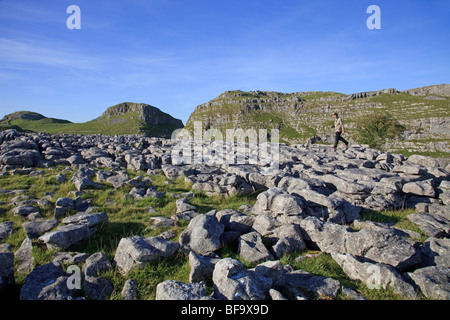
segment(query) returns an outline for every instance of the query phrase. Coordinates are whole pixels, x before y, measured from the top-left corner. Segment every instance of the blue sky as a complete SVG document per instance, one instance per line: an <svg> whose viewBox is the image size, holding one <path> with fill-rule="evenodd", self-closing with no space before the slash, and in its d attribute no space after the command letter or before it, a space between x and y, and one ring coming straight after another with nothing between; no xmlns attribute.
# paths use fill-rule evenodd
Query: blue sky
<svg viewBox="0 0 450 320"><path fill-rule="evenodd" d="M0 116L19 110L35 111L51 117L83 122L99 117L108 106L127 101L148 103L186 122L195 107L214 98L225 90L265 90L285 92L312 91L333 91L350 93L388 88L403 90L433 84L450 83L450 0L427 1L365 0L340 1L272 0L131 0L124 1L107 0L0 0ZM77 4L81 10L81 30L69 30L66 25L68 5ZM368 5L377 4L381 10L381 30L369 30L366 25Z"/></svg>

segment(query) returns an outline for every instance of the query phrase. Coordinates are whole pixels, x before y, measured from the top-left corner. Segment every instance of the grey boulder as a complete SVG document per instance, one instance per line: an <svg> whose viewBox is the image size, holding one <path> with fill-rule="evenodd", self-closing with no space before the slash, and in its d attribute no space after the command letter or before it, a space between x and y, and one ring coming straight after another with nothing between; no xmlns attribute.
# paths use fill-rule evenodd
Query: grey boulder
<svg viewBox="0 0 450 320"><path fill-rule="evenodd" d="M300 215L303 211L302 207L303 203L299 197L292 195L280 188L275 187L271 188L257 196L257 200L253 208L253 212L258 215L261 214L266 214L276 218L280 216L295 216Z"/></svg>
<svg viewBox="0 0 450 320"><path fill-rule="evenodd" d="M215 216L211 215L200 214L193 218L186 229L182 233L180 236L179 242L183 251L187 252L191 250L198 254L203 255L217 250L222 247L221 236L224 231L224 225L220 223Z"/></svg>
<svg viewBox="0 0 450 320"><path fill-rule="evenodd" d="M4 252L0 251L0 293L4 291L7 288L15 283L14 272L14 254L10 252Z"/></svg>
<svg viewBox="0 0 450 320"><path fill-rule="evenodd" d="M84 265L83 264L82 270L85 276L88 277L96 277L100 271L101 272L108 271L112 269L112 267L111 263L107 257L103 252L96 252L87 258Z"/></svg>
<svg viewBox="0 0 450 320"><path fill-rule="evenodd" d="M30 205L20 205L13 210L14 215L19 215L26 218L27 217L32 214L39 213L39 209Z"/></svg>
<svg viewBox="0 0 450 320"><path fill-rule="evenodd" d="M96 300L104 300L110 295L111 295L114 289L112 282L108 279L102 277L98 277L86 276L84 281L82 285L83 290L85 294L89 299Z"/></svg>
<svg viewBox="0 0 450 320"><path fill-rule="evenodd" d="M114 261L120 272L126 274L136 267L142 267L152 261L173 255L179 248L179 243L169 241L160 237L143 238L139 236L130 236L132 237L122 238L120 241L115 254Z"/></svg>
<svg viewBox="0 0 450 320"><path fill-rule="evenodd" d="M221 223L225 226L225 231L236 231L241 233L241 234L250 232L254 221L254 216L249 216L241 212L231 209L225 209L216 213L216 217L219 221Z"/></svg>
<svg viewBox="0 0 450 320"><path fill-rule="evenodd" d="M179 281L171 280L167 280L158 284L156 288L156 296L155 300L199 300L206 297L206 285L204 282L196 283L184 283Z"/></svg>
<svg viewBox="0 0 450 320"><path fill-rule="evenodd" d="M262 275L271 279L272 281L272 288L278 289L283 288L286 284L286 271L284 267L278 259L277 261L267 261L258 265L254 269L254 271Z"/></svg>
<svg viewBox="0 0 450 320"><path fill-rule="evenodd" d="M356 256L363 257L377 262L391 265L400 271L420 263L420 255L417 249L416 250L417 243L408 240L396 234L395 230L391 229L385 229L381 228L377 229L369 229L367 228L355 233L350 233L346 243L346 252Z"/></svg>
<svg viewBox="0 0 450 320"><path fill-rule="evenodd" d="M87 168L81 168L80 170L74 173L72 178L70 181L74 183L77 190L81 191L88 188L102 188L102 185L99 184L92 181L91 179L95 174L94 170Z"/></svg>
<svg viewBox="0 0 450 320"><path fill-rule="evenodd" d="M329 222L323 222L314 217L309 217L301 221L302 236L310 247L314 248L318 248L322 251L328 253L336 252L341 253L349 253L356 257L363 257L379 263L389 264L400 271L412 266L420 263L420 254L416 248L417 243L408 240L396 234L395 229L379 228L374 229L366 228L356 232L347 227Z"/></svg>
<svg viewBox="0 0 450 320"><path fill-rule="evenodd" d="M422 256L422 265L427 266L439 266L450 267L450 239L441 239L431 237L431 238L427 239L420 249Z"/></svg>
<svg viewBox="0 0 450 320"><path fill-rule="evenodd" d="M67 285L67 279L61 266L59 263L49 263L35 268L26 276L24 284L20 291L20 300L72 300L76 293L76 289L70 289Z"/></svg>
<svg viewBox="0 0 450 320"><path fill-rule="evenodd" d="M41 235L52 229L58 225L58 220L54 219L50 219L46 220L42 219L38 219L29 222L23 223L22 226L28 238L33 239L33 238L37 238Z"/></svg>
<svg viewBox="0 0 450 320"><path fill-rule="evenodd" d="M125 283L123 288L121 292L122 300L137 300L138 296L137 287L137 282L131 279L128 279Z"/></svg>
<svg viewBox="0 0 450 320"><path fill-rule="evenodd" d="M5 239L9 237L13 232L13 228L14 222L12 221L8 221L0 223L0 241Z"/></svg>
<svg viewBox="0 0 450 320"><path fill-rule="evenodd" d="M420 229L430 237L444 237L450 235L450 220L443 216L438 214L428 213L422 212L424 213L417 213L409 214L407 217L410 221L418 225Z"/></svg>
<svg viewBox="0 0 450 320"><path fill-rule="evenodd" d="M220 259L218 255L214 253L211 253L207 255L199 255L190 250L189 257L189 263L190 269L189 282L195 282L206 281L212 279L213 274L215 265Z"/></svg>
<svg viewBox="0 0 450 320"><path fill-rule="evenodd" d="M153 221L152 228L152 229L156 229L162 227L170 227L174 226L175 222L173 219L168 218L160 216L156 217L151 217L150 220Z"/></svg>
<svg viewBox="0 0 450 320"><path fill-rule="evenodd" d="M273 255L269 251L265 246L262 241L262 237L255 231L240 236L239 241L238 251L242 259L250 263L259 263L268 260L274 259Z"/></svg>
<svg viewBox="0 0 450 320"><path fill-rule="evenodd" d="M214 297L223 300L263 300L267 298L272 285L272 281L270 278L251 270L247 270L243 264L235 259L225 258L216 263L213 274L214 290Z"/></svg>
<svg viewBox="0 0 450 320"><path fill-rule="evenodd" d="M33 268L34 258L31 253L32 253L32 240L28 238L25 238L22 243L20 247L15 253L15 258L18 262L17 271L24 273L26 273L30 272Z"/></svg>
<svg viewBox="0 0 450 320"><path fill-rule="evenodd" d="M395 293L400 294L410 299L417 296L413 286L406 282L398 272L391 266L385 264L379 263L360 262L355 257L350 254L331 253L332 257L341 267L346 274L353 280L359 280L366 284L370 288L380 289L382 288L386 290L389 285Z"/></svg>
<svg viewBox="0 0 450 320"><path fill-rule="evenodd" d="M129 180L129 176L125 173L119 173L119 174L109 177L106 180L106 182L112 184L116 189L119 188L123 187L128 180Z"/></svg>
<svg viewBox="0 0 450 320"><path fill-rule="evenodd" d="M308 290L316 295L320 295L335 298L340 290L340 281L327 277L322 276L318 276L302 270L296 270L290 272L286 274L286 284L291 287L298 288L302 288Z"/></svg>
<svg viewBox="0 0 450 320"><path fill-rule="evenodd" d="M289 253L295 251L299 251L305 249L306 245L302 237L300 227L295 224L284 224L274 229L272 235L269 237L267 237L273 244L272 248L271 246L272 251L276 257L281 258L285 253Z"/></svg>
<svg viewBox="0 0 450 320"><path fill-rule="evenodd" d="M84 224L91 228L96 226L101 223L106 223L108 222L108 218L107 214L103 212L97 213L85 213L81 212L71 216L67 217L62 220L63 223L68 225L73 224Z"/></svg>
<svg viewBox="0 0 450 320"><path fill-rule="evenodd" d="M196 207L188 203L190 202L188 200L185 196L184 198L178 199L176 201L176 213L182 213L188 211L195 211L196 209Z"/></svg>
<svg viewBox="0 0 450 320"><path fill-rule="evenodd" d="M406 273L410 278L420 289L425 296L430 299L446 300L450 300L450 268L439 266L432 266L424 268L418 269L411 273Z"/></svg>
<svg viewBox="0 0 450 320"><path fill-rule="evenodd" d="M61 198L58 198L55 204L55 212L54 216L56 220L57 219L66 214L71 210L75 208L74 201L73 199L65 197Z"/></svg>
<svg viewBox="0 0 450 320"><path fill-rule="evenodd" d="M87 239L91 237L96 230L91 228L86 224L71 224L69 225L64 225L59 227L54 231L48 232L38 238L39 242L46 244L48 249L51 250L51 249L58 250L65 249L71 246Z"/></svg>
<svg viewBox="0 0 450 320"><path fill-rule="evenodd" d="M431 197L435 197L436 195L436 191L433 186L432 184L432 180L425 180L427 181L410 182L403 185L402 191L407 194L412 194L422 196Z"/></svg>

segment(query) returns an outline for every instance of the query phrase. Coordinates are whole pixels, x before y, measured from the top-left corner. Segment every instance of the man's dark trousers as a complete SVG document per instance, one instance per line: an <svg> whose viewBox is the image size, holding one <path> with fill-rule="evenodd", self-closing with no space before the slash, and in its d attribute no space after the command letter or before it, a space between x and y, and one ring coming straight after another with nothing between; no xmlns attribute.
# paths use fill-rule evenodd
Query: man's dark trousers
<svg viewBox="0 0 450 320"><path fill-rule="evenodd" d="M345 142L344 143L347 147L348 143L342 136L341 138L341 132L336 132L335 135L335 142L334 147L336 150L339 141Z"/></svg>

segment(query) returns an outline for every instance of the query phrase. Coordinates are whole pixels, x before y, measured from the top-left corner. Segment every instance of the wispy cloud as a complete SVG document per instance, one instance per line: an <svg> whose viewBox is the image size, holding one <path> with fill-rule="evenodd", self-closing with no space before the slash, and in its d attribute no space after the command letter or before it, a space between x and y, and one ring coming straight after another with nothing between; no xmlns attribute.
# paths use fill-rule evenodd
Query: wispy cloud
<svg viewBox="0 0 450 320"><path fill-rule="evenodd" d="M13 20L21 22L38 22L46 21L47 23L52 22L59 22L61 19L54 15L51 10L47 7L38 2L32 1L25 2L13 1L0 1L0 19L3 21L9 21Z"/></svg>
<svg viewBox="0 0 450 320"><path fill-rule="evenodd" d="M96 65L93 61L87 57L76 52L72 52L66 48L60 48L58 49L39 44L32 40L23 39L21 40L15 40L4 38L0 38L0 59L3 64L8 63L23 65L27 65L48 66L64 68L91 69Z"/></svg>
<svg viewBox="0 0 450 320"><path fill-rule="evenodd" d="M168 55L166 56L155 57L149 56L130 56L122 58L123 61L134 65L147 67L150 66L159 65L157 66L166 65L172 65L179 62L184 60L184 58L180 57L173 57Z"/></svg>

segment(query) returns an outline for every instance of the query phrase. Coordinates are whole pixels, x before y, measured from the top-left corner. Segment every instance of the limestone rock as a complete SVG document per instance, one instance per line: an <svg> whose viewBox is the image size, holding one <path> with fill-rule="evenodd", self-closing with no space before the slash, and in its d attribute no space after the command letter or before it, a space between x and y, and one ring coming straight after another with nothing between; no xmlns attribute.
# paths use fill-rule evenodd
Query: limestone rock
<svg viewBox="0 0 450 320"><path fill-rule="evenodd" d="M13 232L13 228L14 222L12 221L8 221L0 223L0 241L9 237Z"/></svg>
<svg viewBox="0 0 450 320"><path fill-rule="evenodd" d="M49 263L35 268L26 276L24 284L20 291L20 300L72 300L76 293L76 289L68 289L67 282L68 277L64 275L64 271L59 263Z"/></svg>
<svg viewBox="0 0 450 320"><path fill-rule="evenodd" d="M314 294L319 295L327 296L332 298L336 297L339 291L340 287L339 281L331 278L321 276L317 276L305 271L301 270L296 270L290 272L286 274L286 281L287 285L297 288L302 288L314 293Z"/></svg>
<svg viewBox="0 0 450 320"><path fill-rule="evenodd" d="M23 205L16 207L13 211L14 215L19 215L26 218L27 217L32 214L37 213L39 213L39 209L30 205Z"/></svg>
<svg viewBox="0 0 450 320"><path fill-rule="evenodd" d="M169 227L174 226L175 221L172 219L171 219L164 217L152 217L149 219L153 221L152 228L152 229L156 229L162 227Z"/></svg>
<svg viewBox="0 0 450 320"><path fill-rule="evenodd" d="M23 222L22 226L28 238L32 239L37 238L48 231L49 231L58 225L58 220L54 219L50 219L46 220L42 219L39 219L24 223Z"/></svg>
<svg viewBox="0 0 450 320"><path fill-rule="evenodd" d="M38 238L39 242L45 243L48 249L52 249L57 250L65 249L71 246L89 238L92 236L95 230L91 228L86 224L71 224L69 225L63 225L57 228L57 230L55 231L48 232Z"/></svg>
<svg viewBox="0 0 450 320"><path fill-rule="evenodd" d="M283 224L283 225L273 230L273 235L267 238L273 242L272 251L276 257L281 258L285 253L289 253L295 251L300 251L306 248L306 245L302 237L300 229L298 225L294 224Z"/></svg>
<svg viewBox="0 0 450 320"><path fill-rule="evenodd" d="M411 299L417 296L414 288L403 279L393 267L386 264L378 263L375 264L367 262L359 262L353 255L349 254L331 253L333 258L341 267L346 274L353 280L359 280L366 284L370 288L380 289L381 288L385 289L389 286L397 293Z"/></svg>
<svg viewBox="0 0 450 320"><path fill-rule="evenodd" d="M128 279L125 283L123 288L121 292L122 300L137 300L138 296L137 289L137 284L134 280L130 279Z"/></svg>
<svg viewBox="0 0 450 320"><path fill-rule="evenodd" d="M96 252L87 258L84 265L83 266L82 270L86 278L87 277L95 277L97 276L99 272L107 271L113 268L109 260L106 255L102 252Z"/></svg>
<svg viewBox="0 0 450 320"><path fill-rule="evenodd" d="M5 252L1 250L0 251L0 293L1 293L7 289L7 288L15 283L14 272L14 254L11 252Z"/></svg>
<svg viewBox="0 0 450 320"><path fill-rule="evenodd" d="M182 213L188 211L195 211L196 209L196 207L190 204L189 203L188 199L185 197L177 200L176 201L176 213Z"/></svg>
<svg viewBox="0 0 450 320"><path fill-rule="evenodd" d="M413 194L421 196L431 197L435 197L436 196L436 192L430 180L425 180L427 181L411 182L407 183L403 186L402 191L405 193Z"/></svg>
<svg viewBox="0 0 450 320"><path fill-rule="evenodd" d="M187 227L180 236L179 242L183 251L187 251L191 250L201 255L218 250L222 245L221 240L221 236L224 232L224 228L223 224L219 223L215 216L201 214L192 219Z"/></svg>
<svg viewBox="0 0 450 320"><path fill-rule="evenodd" d="M15 258L19 263L17 269L20 272L25 273L29 273L33 268L34 258L31 253L32 253L32 240L28 238L25 238L22 243L20 247L15 253Z"/></svg>
<svg viewBox="0 0 450 320"><path fill-rule="evenodd" d="M403 270L409 267L420 263L420 256L415 243L409 241L404 238L397 235L393 229L362 229L361 231L349 234L346 243L346 252L356 256L362 257L381 263L388 264L394 267L398 270Z"/></svg>
<svg viewBox="0 0 450 320"><path fill-rule="evenodd" d="M245 233L249 232L252 228L254 220L254 217L253 217L232 209L225 209L216 213L216 217L219 221L221 223L225 226L225 230L230 231L237 231L241 233Z"/></svg>
<svg viewBox="0 0 450 320"><path fill-rule="evenodd" d="M301 222L302 235L306 242L311 241L309 245L318 247L321 251L329 253L335 252L342 253L348 253L357 256L366 258L381 263L389 264L398 270L402 270L406 268L420 263L420 256L415 244L397 235L394 230L379 228L375 229L365 228L358 232L354 232L349 228L329 222L322 222L314 217L308 217Z"/></svg>
<svg viewBox="0 0 450 320"><path fill-rule="evenodd" d="M444 237L450 235L450 220L445 217L441 215L430 213L414 213L407 216L408 219L418 225L419 225L420 229L429 236L434 237Z"/></svg>
<svg viewBox="0 0 450 320"><path fill-rule="evenodd" d="M243 235L239 238L239 244L238 251L241 257L246 261L250 263L259 263L264 261L273 259L272 255L267 248L263 244L261 236L256 232L251 232Z"/></svg>
<svg viewBox="0 0 450 320"><path fill-rule="evenodd" d="M190 269L189 282L197 282L206 281L212 279L213 274L215 265L220 259L220 258L217 254L213 253L206 255L199 255L190 250L189 257L189 263Z"/></svg>
<svg viewBox="0 0 450 320"><path fill-rule="evenodd" d="M293 215L295 216L303 214L303 208L302 210L303 203L300 198L289 194L285 191L280 188L273 187L258 195L257 200L253 208L253 212L258 215L261 214L266 214L276 218L283 215L287 215L288 216Z"/></svg>
<svg viewBox="0 0 450 320"><path fill-rule="evenodd" d="M450 269L446 267L438 266L432 266L424 268L418 269L411 273L407 274L414 282L419 287L422 292L426 297L431 299L448 300L450 299Z"/></svg>
<svg viewBox="0 0 450 320"><path fill-rule="evenodd" d="M82 287L85 294L89 299L94 300L104 300L110 295L111 295L114 289L112 282L108 279L102 277L98 277L86 276L84 282L82 283Z"/></svg>
<svg viewBox="0 0 450 320"><path fill-rule="evenodd" d="M439 165L439 163L434 159L430 157L419 155L412 155L408 157L407 162L416 164L421 165L427 167L438 167Z"/></svg>
<svg viewBox="0 0 450 320"><path fill-rule="evenodd" d="M108 183L112 184L116 189L119 188L123 187L128 180L129 180L129 178L128 174L124 173L119 173L119 174L107 178L106 181Z"/></svg>
<svg viewBox="0 0 450 320"><path fill-rule="evenodd" d="M427 266L439 266L450 267L450 239L442 239L431 237L426 240L424 244L420 248L422 256L422 265Z"/></svg>
<svg viewBox="0 0 450 320"><path fill-rule="evenodd" d="M139 236L131 236L133 237L122 238L120 241L115 254L114 261L121 273L126 274L134 268L144 266L149 262L153 261L159 258L167 257L172 255L180 248L178 243L169 241L158 237L143 238Z"/></svg>
<svg viewBox="0 0 450 320"><path fill-rule="evenodd" d="M156 288L156 296L155 300L199 300L206 297L206 285L204 282L196 283L183 283L179 281L171 280L167 280L158 284Z"/></svg>
<svg viewBox="0 0 450 320"><path fill-rule="evenodd" d="M271 279L273 288L279 288L277 289L283 288L286 284L286 271L285 269L279 260L275 261L267 261L257 265L254 269L254 271L262 275Z"/></svg>
<svg viewBox="0 0 450 320"><path fill-rule="evenodd" d="M213 275L214 289L214 295L217 299L238 300L261 300L265 299L272 285L272 280L269 278L250 270L245 269L244 265L238 261L230 258L225 258L217 262L215 266Z"/></svg>
<svg viewBox="0 0 450 320"><path fill-rule="evenodd" d="M88 213L81 212L72 216L66 217L61 221L65 224L85 224L89 227L91 228L101 223L107 223L109 220L107 215L103 212L98 213L94 212Z"/></svg>

